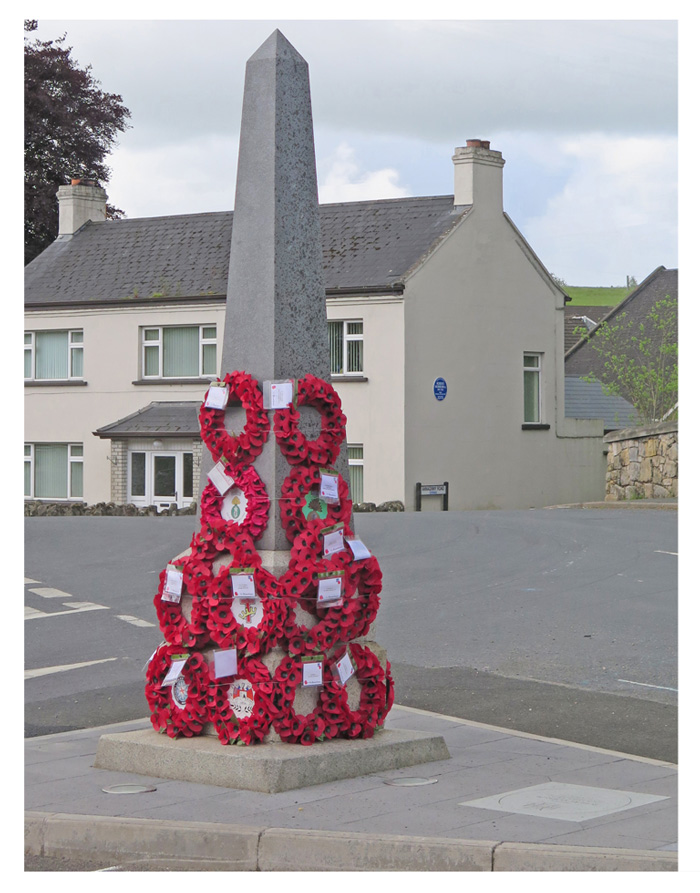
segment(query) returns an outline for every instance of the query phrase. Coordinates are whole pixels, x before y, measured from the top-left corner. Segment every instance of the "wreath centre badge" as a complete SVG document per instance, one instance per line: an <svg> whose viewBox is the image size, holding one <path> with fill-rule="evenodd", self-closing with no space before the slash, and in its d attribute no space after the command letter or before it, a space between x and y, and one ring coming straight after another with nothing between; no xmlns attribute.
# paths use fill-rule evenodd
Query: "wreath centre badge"
<svg viewBox="0 0 700 893"><path fill-rule="evenodd" d="M308 520L322 520L326 518L328 514L328 507L326 501L322 499L317 490L313 490L306 494L302 511L304 517Z"/></svg>
<svg viewBox="0 0 700 893"><path fill-rule="evenodd" d="M224 495L221 510L221 515L224 520L241 524L246 518L248 500L243 490L238 487L234 487Z"/></svg>
<svg viewBox="0 0 700 893"><path fill-rule="evenodd" d="M233 598L232 605L232 613L236 622L247 628L253 627L257 628L263 620L264 613L261 599L256 596L239 596Z"/></svg>
<svg viewBox="0 0 700 893"><path fill-rule="evenodd" d="M237 680L229 687L227 697L235 716L239 719L245 719L250 717L252 713L255 701L255 696L253 686L249 680L243 679Z"/></svg>
<svg viewBox="0 0 700 893"><path fill-rule="evenodd" d="M180 675L172 685L171 690L172 698L176 706L183 709L186 705L188 694L188 686L183 675Z"/></svg>

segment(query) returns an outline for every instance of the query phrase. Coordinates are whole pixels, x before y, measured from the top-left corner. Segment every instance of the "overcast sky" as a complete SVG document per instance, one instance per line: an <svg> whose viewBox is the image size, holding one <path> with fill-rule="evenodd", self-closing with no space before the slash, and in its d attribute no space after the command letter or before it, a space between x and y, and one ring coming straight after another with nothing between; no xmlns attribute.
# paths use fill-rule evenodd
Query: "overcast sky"
<svg viewBox="0 0 700 893"><path fill-rule="evenodd" d="M383 20L88 20L80 17L50 18L33 13L39 20L38 36L45 40L64 34L81 66L90 63L103 90L120 94L132 114L130 127L109 159L113 173L107 188L110 202L132 217L225 210L233 207L245 62L277 26L309 63L320 198L321 202L453 193L453 149L470 138L488 139L504 155L504 206L548 269L571 285L624 285L627 274L640 281L659 265L677 267L677 23L671 20Z"/></svg>

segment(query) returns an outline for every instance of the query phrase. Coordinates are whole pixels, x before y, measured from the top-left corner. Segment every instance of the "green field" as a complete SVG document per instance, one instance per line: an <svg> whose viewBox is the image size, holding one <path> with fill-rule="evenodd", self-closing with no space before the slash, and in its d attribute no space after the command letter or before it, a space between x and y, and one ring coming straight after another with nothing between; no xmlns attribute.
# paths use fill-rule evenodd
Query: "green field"
<svg viewBox="0 0 700 893"><path fill-rule="evenodd" d="M567 306L615 306L630 293L630 289L623 287L582 287L567 286L563 289L572 299Z"/></svg>

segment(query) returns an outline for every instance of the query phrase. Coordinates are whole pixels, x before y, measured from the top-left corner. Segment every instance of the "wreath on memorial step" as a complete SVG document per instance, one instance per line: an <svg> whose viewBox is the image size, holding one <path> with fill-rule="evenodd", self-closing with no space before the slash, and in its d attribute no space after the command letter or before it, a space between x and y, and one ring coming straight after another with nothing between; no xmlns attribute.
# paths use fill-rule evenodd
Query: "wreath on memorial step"
<svg viewBox="0 0 700 893"><path fill-rule="evenodd" d="M290 655L283 659L275 672L273 679L276 707L273 727L284 742L310 745L319 740L324 740L338 736L344 719L340 707L340 688L333 680L329 669L324 662L323 686L319 691L317 705L310 714L297 714L294 709L294 702L297 691L302 684L303 664L300 656Z"/></svg>
<svg viewBox="0 0 700 893"><path fill-rule="evenodd" d="M352 502L350 498L348 485L342 477L338 474L338 489L339 501L335 504L328 502L320 496L321 474L321 466L304 464L292 465L289 474L282 484L280 513L282 525L290 542L294 542L295 538L314 521L323 521L325 526L332 526L340 522L348 523L352 515Z"/></svg>
<svg viewBox="0 0 700 893"><path fill-rule="evenodd" d="M238 649L250 655L265 653L277 644L282 636L287 622L288 607L285 599L280 597L281 587L275 576L259 566L255 567L254 578L256 599L233 598L230 568L242 566L235 561L220 569L209 587L204 601L207 627L209 635L214 642L221 647Z"/></svg>
<svg viewBox="0 0 700 893"><path fill-rule="evenodd" d="M263 409L263 401L262 392L256 380L248 373L237 371L226 374L220 381L229 386L229 394L227 406L240 402L246 414L246 423L242 432L237 435L225 429L225 409L208 408L203 401L199 414L200 431L204 442L214 458L224 456L230 465L249 464L260 454L269 434L270 423L267 411Z"/></svg>
<svg viewBox="0 0 700 893"><path fill-rule="evenodd" d="M340 705L345 728L344 735L349 738L371 738L376 728L383 720L388 712L387 677L379 659L368 647L355 643L351 643L347 647L357 670L353 676L361 686L360 701L357 710L352 710L348 703L347 691L344 686L340 697Z"/></svg>
<svg viewBox="0 0 700 893"><path fill-rule="evenodd" d="M293 406L275 411L274 424L274 432L281 451L291 465L307 462L319 465L332 465L338 457L345 435L346 416L342 412L340 398L331 385L317 377L308 374L297 381L297 392L296 407L309 406L318 410L321 417L321 429L319 437L315 439L308 439L299 429L300 415L298 409Z"/></svg>
<svg viewBox="0 0 700 893"><path fill-rule="evenodd" d="M209 719L209 691L211 683L208 667L201 653L196 652L190 653L179 676L172 685L162 686L175 656L185 653L181 645L166 644L159 647L151 659L147 668L145 693L151 714L150 720L155 730L174 738L181 736L190 737L201 734L204 725Z"/></svg>
<svg viewBox="0 0 700 893"><path fill-rule="evenodd" d="M270 501L263 482L252 465L238 465L233 471L234 486L223 496L211 481L204 488L201 499L201 523L215 530L224 530L228 536L235 537L241 532L247 533L255 540L259 539L267 526L269 513Z"/></svg>
<svg viewBox="0 0 700 893"><path fill-rule="evenodd" d="M222 682L218 680L214 681L209 689L209 714L222 744L233 744L240 743L248 745L261 741L269 730L276 710L273 694L274 690L272 679L269 671L258 657L239 657L238 671L234 678Z"/></svg>

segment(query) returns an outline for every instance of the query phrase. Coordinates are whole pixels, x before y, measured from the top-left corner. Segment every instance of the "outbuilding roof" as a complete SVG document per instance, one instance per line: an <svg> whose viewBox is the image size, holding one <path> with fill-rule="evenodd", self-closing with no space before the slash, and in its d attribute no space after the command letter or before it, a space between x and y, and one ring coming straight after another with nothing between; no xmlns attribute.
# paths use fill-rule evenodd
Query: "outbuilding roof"
<svg viewBox="0 0 700 893"><path fill-rule="evenodd" d="M165 436L200 436L198 413L202 401L155 401L132 414L98 429L94 433L97 437L106 438Z"/></svg>

